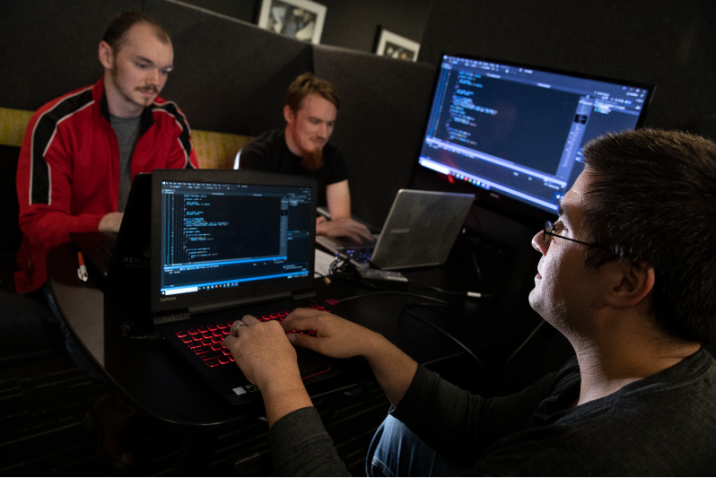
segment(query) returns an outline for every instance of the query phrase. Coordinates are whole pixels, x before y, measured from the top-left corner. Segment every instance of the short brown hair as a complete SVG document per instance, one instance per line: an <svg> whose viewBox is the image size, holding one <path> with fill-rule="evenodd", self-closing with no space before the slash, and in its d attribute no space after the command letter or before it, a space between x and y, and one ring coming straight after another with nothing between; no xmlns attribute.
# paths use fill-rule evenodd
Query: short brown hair
<svg viewBox="0 0 716 478"><path fill-rule="evenodd" d="M114 17L108 26L101 41L107 42L115 53L119 51L123 45L126 33L134 25L140 23L144 23L153 27L157 38L163 43L170 44L171 40L165 29L152 17L144 13L133 11L127 11L119 14Z"/></svg>
<svg viewBox="0 0 716 478"><path fill-rule="evenodd" d="M318 94L334 105L338 110L340 106L340 101L337 90L331 83L324 79L320 78L309 72L298 76L291 84L288 89L285 102L294 112L300 110L303 101L309 94Z"/></svg>
<svg viewBox="0 0 716 478"><path fill-rule="evenodd" d="M590 171L592 180L586 194L584 219L591 234L588 240L607 249L610 254L593 247L587 254L587 265L597 268L615 258L642 260L653 266L656 276L653 305L656 322L676 337L705 344L716 339L716 144L706 139L682 132L644 129L603 136L584 146L584 161Z"/></svg>

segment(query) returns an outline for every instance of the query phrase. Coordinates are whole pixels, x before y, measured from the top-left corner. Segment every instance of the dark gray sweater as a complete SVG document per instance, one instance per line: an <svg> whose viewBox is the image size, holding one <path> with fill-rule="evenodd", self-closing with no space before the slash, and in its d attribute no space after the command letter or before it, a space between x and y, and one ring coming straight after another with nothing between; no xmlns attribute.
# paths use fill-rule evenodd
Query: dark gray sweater
<svg viewBox="0 0 716 478"><path fill-rule="evenodd" d="M702 350L669 369L626 386L616 393L574 408L569 407L578 398L580 379L576 358L572 359L559 371L549 375L517 394L505 397L485 399L461 390L420 366L407 393L393 414L436 451L466 465L466 475L601 475L653 475L716 475L716 363L709 353ZM337 476L347 474L344 464L339 459L315 409L306 407L280 419L271 430L270 438L276 471L279 475Z"/></svg>

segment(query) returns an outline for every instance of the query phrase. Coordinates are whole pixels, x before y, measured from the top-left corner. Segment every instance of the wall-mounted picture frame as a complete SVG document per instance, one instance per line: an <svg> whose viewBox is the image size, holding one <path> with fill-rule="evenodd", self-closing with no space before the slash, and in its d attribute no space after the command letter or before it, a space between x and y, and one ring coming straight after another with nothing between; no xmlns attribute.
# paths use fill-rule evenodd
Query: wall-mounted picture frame
<svg viewBox="0 0 716 478"><path fill-rule="evenodd" d="M324 5L308 0L262 0L258 24L259 27L276 33L308 43L319 44L324 24L327 9Z"/></svg>
<svg viewBox="0 0 716 478"><path fill-rule="evenodd" d="M417 61L418 54L420 47L419 43L408 39L387 30L381 28L380 35L376 49L376 55L385 56L398 59L412 61Z"/></svg>

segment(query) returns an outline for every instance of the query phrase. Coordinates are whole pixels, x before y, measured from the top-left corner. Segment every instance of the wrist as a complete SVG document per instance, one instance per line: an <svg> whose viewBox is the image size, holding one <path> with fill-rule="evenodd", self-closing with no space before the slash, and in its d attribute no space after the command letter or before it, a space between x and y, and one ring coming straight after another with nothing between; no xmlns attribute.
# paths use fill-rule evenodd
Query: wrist
<svg viewBox="0 0 716 478"><path fill-rule="evenodd" d="M288 367L280 370L275 369L271 370L267 373L255 377L255 383L264 397L271 395L280 396L280 395L293 393L301 389L305 390L300 376L300 372L297 364L292 364Z"/></svg>
<svg viewBox="0 0 716 478"><path fill-rule="evenodd" d="M270 384L264 389L259 388L263 396L269 427L286 415L300 409L313 406L312 402L299 376L298 383L284 384L277 385Z"/></svg>
<svg viewBox="0 0 716 478"><path fill-rule="evenodd" d="M389 347L394 345L386 339L383 335L377 332L371 331L366 338L365 343L361 346L362 351L358 354L370 362L374 358L379 356Z"/></svg>

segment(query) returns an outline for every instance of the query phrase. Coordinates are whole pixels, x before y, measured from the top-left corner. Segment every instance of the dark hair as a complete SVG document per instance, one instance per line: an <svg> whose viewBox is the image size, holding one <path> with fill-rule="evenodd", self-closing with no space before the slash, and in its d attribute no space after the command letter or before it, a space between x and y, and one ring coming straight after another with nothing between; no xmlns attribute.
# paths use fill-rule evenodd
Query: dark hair
<svg viewBox="0 0 716 478"><path fill-rule="evenodd" d="M129 11L118 14L114 17L108 26L103 36L102 40L108 44L116 54L123 45L126 32L133 26L138 23L145 23L153 27L156 35L159 40L166 44L171 43L171 39L165 29L152 17L144 13L133 11Z"/></svg>
<svg viewBox="0 0 716 478"><path fill-rule="evenodd" d="M340 101L336 88L328 81L320 78L309 72L299 75L293 82L292 82L287 91L285 102L295 113L301 109L303 100L310 94L318 94L334 105L338 110L340 106Z"/></svg>
<svg viewBox="0 0 716 478"><path fill-rule="evenodd" d="M704 344L716 340L716 143L688 133L644 129L599 137L584 147L584 159L592 178L586 194L585 223L591 234L590 241L606 247L613 255L591 247L587 254L587 265L597 268L616 257L647 261L655 270L653 311L658 324L673 336Z"/></svg>

